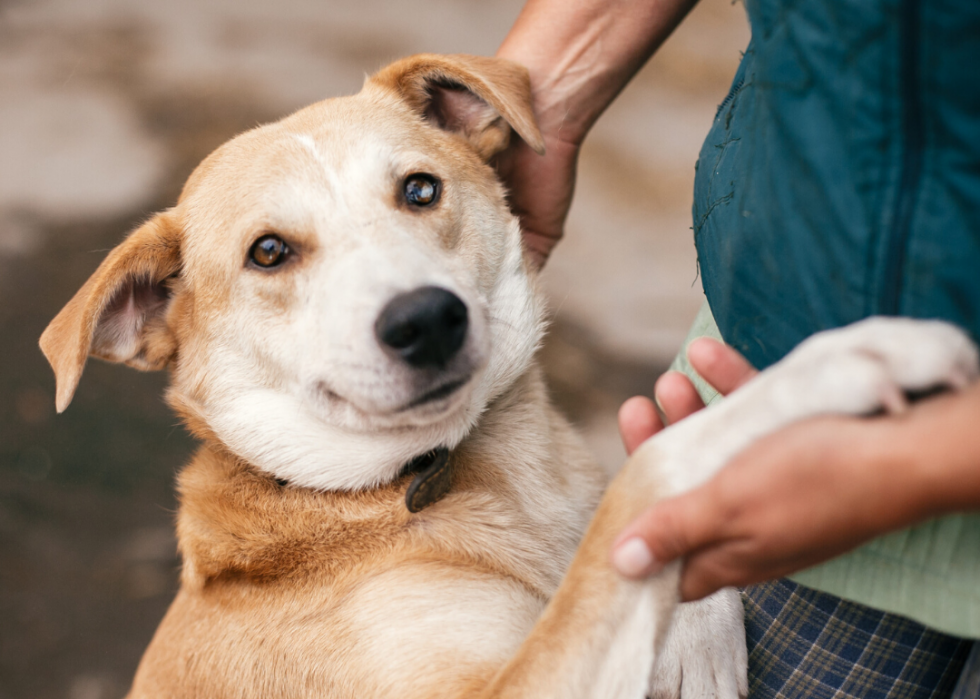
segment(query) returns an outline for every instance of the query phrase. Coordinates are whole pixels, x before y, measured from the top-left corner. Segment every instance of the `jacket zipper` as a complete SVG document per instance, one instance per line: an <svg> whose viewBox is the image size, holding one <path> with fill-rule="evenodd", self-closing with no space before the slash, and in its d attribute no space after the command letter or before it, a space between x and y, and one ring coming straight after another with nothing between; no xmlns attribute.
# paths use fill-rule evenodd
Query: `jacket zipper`
<svg viewBox="0 0 980 699"><path fill-rule="evenodd" d="M718 118L722 111L742 88L744 83L744 76L736 81L732 86L723 101L718 106L714 119Z"/></svg>
<svg viewBox="0 0 980 699"><path fill-rule="evenodd" d="M902 102L902 143L903 149L901 178L887 236L883 270L883 276L878 303L877 313L883 315L897 315L900 310L903 271L918 187L922 172L925 140L921 99L919 70L920 60L919 22L921 13L921 0L902 0L900 26L900 95Z"/></svg>

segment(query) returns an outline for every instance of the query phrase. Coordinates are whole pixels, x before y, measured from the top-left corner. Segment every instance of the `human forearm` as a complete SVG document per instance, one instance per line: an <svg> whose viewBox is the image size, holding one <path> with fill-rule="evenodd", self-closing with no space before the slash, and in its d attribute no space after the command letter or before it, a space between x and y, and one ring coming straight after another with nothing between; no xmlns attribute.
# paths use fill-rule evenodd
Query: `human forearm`
<svg viewBox="0 0 980 699"><path fill-rule="evenodd" d="M881 464L881 479L889 478L888 468L894 467L906 482L904 488L908 501L908 516L918 519L961 511L980 511L980 385L975 385L959 393L943 396L919 404L905 414L889 418L883 423L884 433L881 438L882 451L890 457Z"/></svg>
<svg viewBox="0 0 980 699"><path fill-rule="evenodd" d="M568 143L579 144L598 117L697 1L695 0L529 0L496 54L525 65L530 73L537 115L543 132Z"/></svg>
<svg viewBox="0 0 980 699"><path fill-rule="evenodd" d="M631 78L680 21L697 0L529 0L496 55L524 65L529 69L535 111L547 151L543 157L515 138L494 163L502 182L508 188L510 208L520 218L526 250L533 265L539 268L562 236L573 193L579 147L592 125Z"/></svg>

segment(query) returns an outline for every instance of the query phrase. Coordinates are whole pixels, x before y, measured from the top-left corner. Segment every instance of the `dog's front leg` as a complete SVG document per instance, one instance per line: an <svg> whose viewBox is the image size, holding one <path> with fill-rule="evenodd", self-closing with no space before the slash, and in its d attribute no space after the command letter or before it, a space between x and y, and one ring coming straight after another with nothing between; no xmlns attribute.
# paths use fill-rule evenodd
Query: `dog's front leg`
<svg viewBox="0 0 980 699"><path fill-rule="evenodd" d="M757 439L797 420L826 413L865 414L882 408L902 409L905 393L941 386L960 388L977 379L978 352L961 332L943 323L890 319L874 319L816 336L717 406L700 412L665 431L638 449L608 490L563 583L525 643L482 695L487 698L592 697L596 699L642 699L649 679L661 680L663 667L654 663L654 650L662 647L677 607L680 562L674 562L646 581L636 583L619 578L608 563L610 548L618 532L656 499L678 494L703 483L735 455ZM653 687L656 696L684 696L692 691L717 696L745 694L744 668L727 668L739 676L712 683L700 676L693 689L685 689L686 679L677 687ZM724 643L715 653L730 653L730 644ZM694 665L714 671L718 663ZM682 626L674 631L683 635L691 632Z"/></svg>
<svg viewBox="0 0 980 699"><path fill-rule="evenodd" d="M643 459L632 458L610 486L556 595L512 661L499 673L482 697L495 699L542 698L641 699L646 695L655 663L655 650L666 639L678 601L680 562L674 562L646 581L628 581L617 575L608 562L612 544L619 532L648 505L673 490L661 474L684 465L676 462L672 465L667 452L647 448ZM738 669L734 661L744 656L735 651L727 666L733 678L722 683L733 688L732 698L744 692L744 661ZM698 611L715 602L696 603L691 609L701 628L715 629ZM678 647L686 648L691 637L680 635ZM744 633L738 627L738 638L744 650ZM673 668L665 669L672 678Z"/></svg>
<svg viewBox="0 0 980 699"><path fill-rule="evenodd" d="M481 699L579 699L643 699L654 658L654 639L666 630L677 602L680 564L670 565L657 576L642 582L629 581L619 577L608 563L611 546L618 532L651 501L650 495L658 491L649 470L636 466L635 462L626 466L607 491L562 584L536 625L517 653L481 695Z"/></svg>
<svg viewBox="0 0 980 699"><path fill-rule="evenodd" d="M642 458L631 458L610 486L590 526L563 583L521 649L482 696L497 699L539 698L642 699L654 679L656 697L694 696L695 687L711 696L738 698L746 693L744 633L739 624L740 601L729 592L683 607L676 630L670 627L677 608L680 562L674 562L646 581L628 581L617 575L608 562L612 544L619 532L654 501L677 491L668 476L686 468L687 462L674 456L681 440L673 440L662 450L657 439L645 445ZM666 647L665 664L655 663L655 648ZM688 671L689 675L683 684L677 674ZM695 422L705 422L705 429L710 429L710 421L699 418ZM697 639L714 642L701 645ZM665 646L668 631L672 640Z"/></svg>

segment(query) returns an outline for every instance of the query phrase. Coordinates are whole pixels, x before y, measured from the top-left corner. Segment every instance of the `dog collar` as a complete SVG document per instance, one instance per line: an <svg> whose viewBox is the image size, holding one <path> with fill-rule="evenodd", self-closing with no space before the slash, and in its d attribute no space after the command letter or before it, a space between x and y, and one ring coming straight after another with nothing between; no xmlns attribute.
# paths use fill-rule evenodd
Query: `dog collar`
<svg viewBox="0 0 980 699"><path fill-rule="evenodd" d="M406 492L405 501L407 509L413 513L419 512L443 498L451 488L451 472L448 448L438 448L411 460L402 470L403 476L411 473L415 475Z"/></svg>

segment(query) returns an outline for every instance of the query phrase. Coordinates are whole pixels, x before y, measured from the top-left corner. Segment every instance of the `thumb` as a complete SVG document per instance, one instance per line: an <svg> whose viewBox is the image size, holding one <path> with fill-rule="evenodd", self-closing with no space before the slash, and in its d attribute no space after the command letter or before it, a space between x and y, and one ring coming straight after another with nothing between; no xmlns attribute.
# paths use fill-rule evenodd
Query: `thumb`
<svg viewBox="0 0 980 699"><path fill-rule="evenodd" d="M645 511L621 532L614 543L611 560L614 567L620 575L632 579L641 579L658 573L663 566L696 550L712 540L710 521L710 512L706 506L702 488L662 501Z"/></svg>

